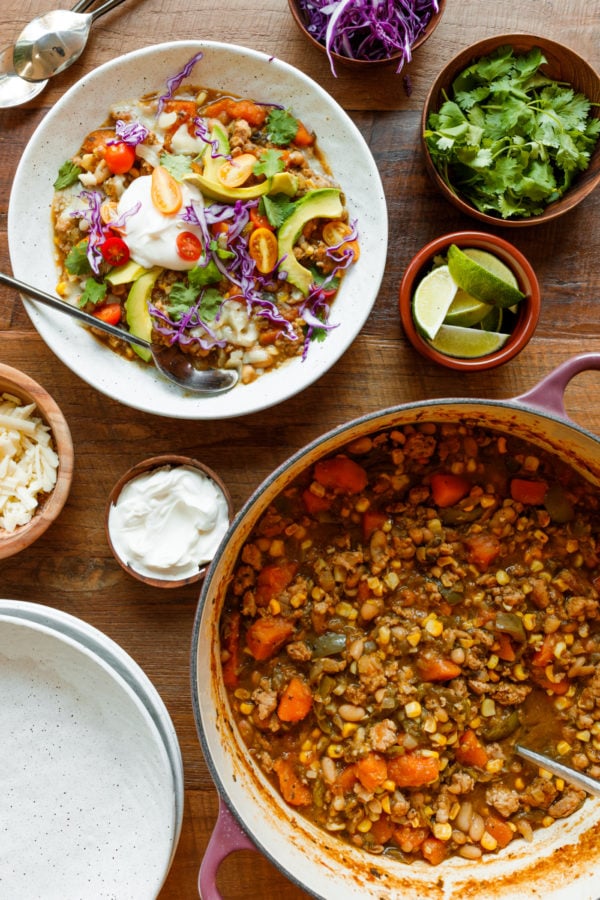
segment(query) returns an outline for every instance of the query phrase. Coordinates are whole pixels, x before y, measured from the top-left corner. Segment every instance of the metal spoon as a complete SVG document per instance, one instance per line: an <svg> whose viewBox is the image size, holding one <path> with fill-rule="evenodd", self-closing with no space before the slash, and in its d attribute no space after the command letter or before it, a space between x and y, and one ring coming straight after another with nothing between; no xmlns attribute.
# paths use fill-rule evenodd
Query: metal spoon
<svg viewBox="0 0 600 900"><path fill-rule="evenodd" d="M81 13L76 11L59 9L46 13L34 19L24 28L16 42L13 53L13 63L15 71L21 78L33 82L45 80L65 70L77 60L85 48L92 23L107 12L121 4L125 0L108 0L90 13Z"/></svg>
<svg viewBox="0 0 600 900"><path fill-rule="evenodd" d="M520 744L515 744L515 752L523 758L580 788L593 796L600 797L600 781L574 769L547 756L527 748Z"/></svg>
<svg viewBox="0 0 600 900"><path fill-rule="evenodd" d="M231 390L239 380L238 370L218 369L199 370L195 368L187 356L180 351L175 345L170 347L151 343L119 328L104 322L90 314L32 286L26 284L0 271L0 283L13 288L29 297L133 345L149 350L157 369L169 380L191 392L203 394L217 394Z"/></svg>
<svg viewBox="0 0 600 900"><path fill-rule="evenodd" d="M29 82L22 78L14 71L13 58L14 49L12 44L0 50L0 108L8 108L21 105L36 97L45 87L48 81ZM83 12L93 4L94 0L80 0L72 8L72 12Z"/></svg>

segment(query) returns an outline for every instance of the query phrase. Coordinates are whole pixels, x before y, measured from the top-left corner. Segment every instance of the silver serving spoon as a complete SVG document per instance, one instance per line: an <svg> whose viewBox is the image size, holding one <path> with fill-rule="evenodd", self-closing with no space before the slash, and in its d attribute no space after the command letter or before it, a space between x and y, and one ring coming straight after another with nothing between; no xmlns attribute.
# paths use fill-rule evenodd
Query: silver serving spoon
<svg viewBox="0 0 600 900"><path fill-rule="evenodd" d="M22 105L37 96L46 86L47 80L32 82L27 81L19 76L14 69L13 62L14 48L12 44L0 50L0 108L8 108ZM83 12L93 4L94 0L80 0L72 8L72 12Z"/></svg>
<svg viewBox="0 0 600 900"><path fill-rule="evenodd" d="M57 9L44 14L34 19L24 28L15 44L13 54L13 65L18 76L30 82L38 82L49 78L65 70L77 60L85 48L91 27L94 21L105 13L121 4L125 0L108 0L90 13L83 13L72 10Z"/></svg>
<svg viewBox="0 0 600 900"><path fill-rule="evenodd" d="M167 346L151 343L119 328L104 322L90 314L34 287L26 284L0 271L0 283L13 288L19 292L50 307L131 344L149 350L157 369L169 380L191 392L202 394L217 394L231 390L239 381L239 372L234 369L213 369L201 370L194 367L188 357L176 346Z"/></svg>
<svg viewBox="0 0 600 900"><path fill-rule="evenodd" d="M515 751L518 755L542 768L580 788L593 796L600 797L600 781L553 759L550 757L527 748L520 744L515 744Z"/></svg>

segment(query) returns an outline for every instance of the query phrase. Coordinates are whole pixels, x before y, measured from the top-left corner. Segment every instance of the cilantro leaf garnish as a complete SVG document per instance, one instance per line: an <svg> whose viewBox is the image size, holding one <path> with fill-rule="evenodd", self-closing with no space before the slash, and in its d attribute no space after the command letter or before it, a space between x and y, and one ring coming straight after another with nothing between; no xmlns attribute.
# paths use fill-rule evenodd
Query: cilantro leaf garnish
<svg viewBox="0 0 600 900"><path fill-rule="evenodd" d="M196 266L188 272L188 281L191 287L199 290L206 285L218 282L223 277L214 261L211 259L206 266Z"/></svg>
<svg viewBox="0 0 600 900"><path fill-rule="evenodd" d="M295 207L294 202L286 195L281 193L262 197L260 205L261 210L267 217L270 223L275 229L279 228Z"/></svg>
<svg viewBox="0 0 600 900"><path fill-rule="evenodd" d="M274 108L269 114L267 118L267 134L270 141L275 144L280 145L286 145L292 142L296 136L299 124L298 120L290 113L284 109Z"/></svg>
<svg viewBox="0 0 600 900"><path fill-rule="evenodd" d="M183 282L176 282L172 285L168 296L168 300L165 304L165 310L174 321L179 321L190 309L197 301L198 296L200 292L199 289Z"/></svg>
<svg viewBox="0 0 600 900"><path fill-rule="evenodd" d="M205 290L200 303L199 310L200 318L205 321L209 322L214 320L224 299L217 289L213 288L209 288Z"/></svg>
<svg viewBox="0 0 600 900"><path fill-rule="evenodd" d="M74 245L69 252L65 260L65 268L71 274L80 276L88 274L92 271L87 253L88 242L86 238Z"/></svg>
<svg viewBox="0 0 600 900"><path fill-rule="evenodd" d="M268 178L284 170L285 166L280 151L270 148L265 151L261 156L258 162L253 169L254 174L258 175L263 174Z"/></svg>
<svg viewBox="0 0 600 900"><path fill-rule="evenodd" d="M505 218L526 218L543 212L547 204L562 196L578 173L586 169L600 132L600 120L590 115L591 103L583 94L575 92L572 86L554 81L539 70L546 61L539 47L516 57L512 47L504 46L468 66L453 82L450 94L438 111L429 115L424 137L434 165L451 189L483 212Z"/></svg>
<svg viewBox="0 0 600 900"><path fill-rule="evenodd" d="M56 180L54 182L53 186L55 190L61 190L77 182L79 176L83 170L78 166L74 164L71 160L68 160L60 166Z"/></svg>
<svg viewBox="0 0 600 900"><path fill-rule="evenodd" d="M192 166L190 157L180 154L162 154L160 158L160 163L173 177L177 181L182 182L185 176L189 174L192 170Z"/></svg>
<svg viewBox="0 0 600 900"><path fill-rule="evenodd" d="M87 278L84 287L84 289L78 300L78 305L81 309L88 303L95 305L104 301L107 291L107 286L105 283L101 283L92 278Z"/></svg>

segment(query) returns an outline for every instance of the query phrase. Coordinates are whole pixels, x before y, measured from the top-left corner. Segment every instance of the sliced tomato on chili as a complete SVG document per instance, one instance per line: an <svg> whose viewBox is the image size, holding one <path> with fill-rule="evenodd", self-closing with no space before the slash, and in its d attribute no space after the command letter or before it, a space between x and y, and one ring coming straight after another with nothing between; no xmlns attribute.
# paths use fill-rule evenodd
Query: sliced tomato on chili
<svg viewBox="0 0 600 900"><path fill-rule="evenodd" d="M125 264L130 259L130 252L128 247L123 239L115 235L109 235L100 246L100 251L104 260L113 267Z"/></svg>
<svg viewBox="0 0 600 900"><path fill-rule="evenodd" d="M122 309L120 303L110 303L96 309L93 314L97 319L109 324L116 325L121 321L122 315Z"/></svg>
<svg viewBox="0 0 600 900"><path fill-rule="evenodd" d="M275 231L269 220L267 214L261 213L257 207L252 207L250 210L250 219L255 228L266 228L272 231Z"/></svg>
<svg viewBox="0 0 600 900"><path fill-rule="evenodd" d="M123 174L129 171L134 165L136 158L136 153L134 147L122 141L115 143L107 143L105 151L105 161L112 174Z"/></svg>
<svg viewBox="0 0 600 900"><path fill-rule="evenodd" d="M198 260L202 253L202 245L200 239L193 233L189 231L185 231L178 234L176 240L176 247L178 255L184 260L192 262Z"/></svg>

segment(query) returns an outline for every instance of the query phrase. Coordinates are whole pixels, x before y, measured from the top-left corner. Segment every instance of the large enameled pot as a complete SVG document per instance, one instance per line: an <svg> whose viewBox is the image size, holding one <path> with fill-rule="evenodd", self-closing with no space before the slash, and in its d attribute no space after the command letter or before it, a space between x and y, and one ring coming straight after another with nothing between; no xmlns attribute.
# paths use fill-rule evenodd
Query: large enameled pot
<svg viewBox="0 0 600 900"><path fill-rule="evenodd" d="M195 621L191 661L193 701L201 746L222 800L219 819L200 870L199 887L202 900L219 899L215 878L219 863L233 850L252 845L264 853L284 874L314 896L328 900L518 900L596 900L600 895L600 800L587 800L578 812L535 834L533 842L516 841L499 854L489 854L476 863L456 858L434 867L426 863L408 866L392 859L372 856L316 828L286 804L251 761L231 715L222 681L219 654L219 618L225 590L240 550L256 522L271 502L300 472L350 441L382 429L412 423L469 421L479 425L512 432L553 453L583 473L593 485L600 485L600 443L596 436L568 420L563 399L569 381L581 371L600 368L600 354L589 353L568 360L528 392L510 400L446 399L406 404L367 415L332 430L292 456L261 484L237 515L205 578Z"/></svg>

